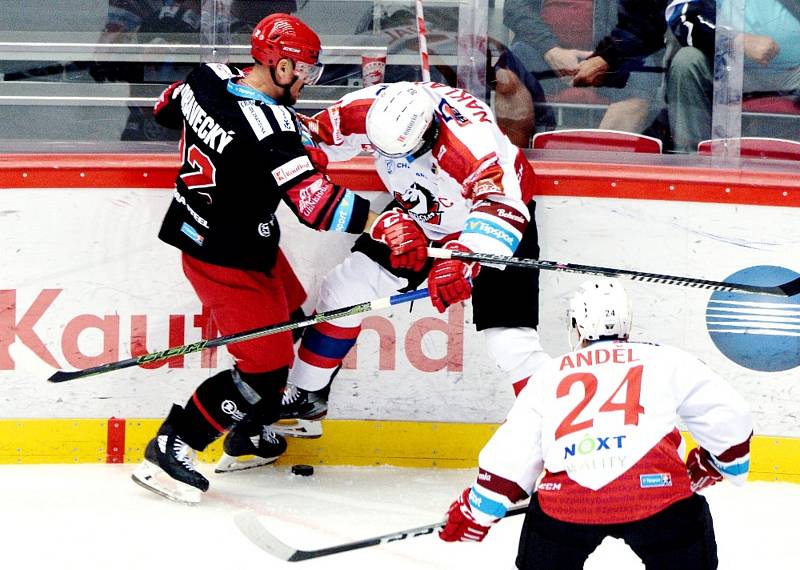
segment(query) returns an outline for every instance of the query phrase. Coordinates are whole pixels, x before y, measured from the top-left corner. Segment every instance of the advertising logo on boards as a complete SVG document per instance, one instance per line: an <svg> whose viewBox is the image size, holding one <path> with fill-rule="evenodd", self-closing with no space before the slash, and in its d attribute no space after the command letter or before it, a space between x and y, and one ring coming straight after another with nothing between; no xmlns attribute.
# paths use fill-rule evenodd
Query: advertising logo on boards
<svg viewBox="0 0 800 570"><path fill-rule="evenodd" d="M713 343L727 358L740 365L751 370L766 372L777 372L789 370L800 366L800 295L792 297L775 297L746 293L717 291L712 294L706 309L706 326ZM726 281L764 286L781 284L798 277L798 273L783 267L766 265L745 268L729 276Z"/></svg>

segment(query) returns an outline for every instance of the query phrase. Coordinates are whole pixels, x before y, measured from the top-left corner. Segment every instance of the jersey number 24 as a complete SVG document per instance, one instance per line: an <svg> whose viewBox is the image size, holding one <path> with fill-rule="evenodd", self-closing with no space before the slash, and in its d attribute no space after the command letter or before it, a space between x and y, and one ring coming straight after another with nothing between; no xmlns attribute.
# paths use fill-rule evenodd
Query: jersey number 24
<svg viewBox="0 0 800 570"><path fill-rule="evenodd" d="M596 395L598 384L597 378L594 374L583 372L570 374L563 378L557 387L556 396L560 398L568 396L574 384L582 384L584 389L584 397L566 416L559 425L555 433L556 440L571 433L592 427L594 419L590 418L578 422L578 417ZM629 425L638 425L639 417L645 410L640 404L641 386L643 365L638 365L630 368L614 392L599 408L599 412L624 412L624 424ZM625 385L625 397L623 402L614 402L614 400Z"/></svg>

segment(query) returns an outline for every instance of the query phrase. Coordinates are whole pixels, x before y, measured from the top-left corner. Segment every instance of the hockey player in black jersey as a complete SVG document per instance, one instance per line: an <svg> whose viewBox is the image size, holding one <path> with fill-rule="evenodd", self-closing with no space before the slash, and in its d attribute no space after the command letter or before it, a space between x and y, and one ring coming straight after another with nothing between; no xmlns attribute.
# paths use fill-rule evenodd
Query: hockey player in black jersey
<svg viewBox="0 0 800 570"><path fill-rule="evenodd" d="M295 16L274 13L255 25L250 44L255 63L249 74L218 62L199 66L183 81L167 87L154 108L156 120L165 127L182 128L180 147L182 164L176 180L174 194L158 237L182 251L183 270L203 304L208 307L222 336L287 320L306 298L304 290L279 247L280 230L274 211L283 200L303 224L317 230L362 233L370 216L368 201L335 184L319 171L315 149L304 146L304 131L292 108L305 85L316 83L323 68L318 62L321 42L315 32ZM183 407L175 404L153 440L147 445L144 461L132 476L142 486L173 500L196 504L210 484L194 467L194 455L227 431L220 471L271 463L286 449L286 441L268 426L278 419L281 398L295 353L291 332L228 345L236 365L203 381ZM242 455L256 456L249 464L235 460Z"/></svg>

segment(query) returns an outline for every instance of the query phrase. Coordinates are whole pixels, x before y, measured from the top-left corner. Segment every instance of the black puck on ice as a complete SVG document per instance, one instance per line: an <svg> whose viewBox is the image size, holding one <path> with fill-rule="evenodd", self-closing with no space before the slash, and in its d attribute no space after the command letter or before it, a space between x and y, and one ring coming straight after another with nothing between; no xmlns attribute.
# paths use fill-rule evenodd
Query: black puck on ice
<svg viewBox="0 0 800 570"><path fill-rule="evenodd" d="M313 475L314 471L313 466L304 464L298 464L291 467L291 471L294 475L305 476L309 476Z"/></svg>

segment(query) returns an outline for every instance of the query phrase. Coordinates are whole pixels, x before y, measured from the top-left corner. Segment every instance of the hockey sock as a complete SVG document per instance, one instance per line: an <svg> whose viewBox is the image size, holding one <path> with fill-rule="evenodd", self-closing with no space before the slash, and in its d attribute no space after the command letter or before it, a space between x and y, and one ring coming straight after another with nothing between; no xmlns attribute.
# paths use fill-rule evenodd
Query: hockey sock
<svg viewBox="0 0 800 570"><path fill-rule="evenodd" d="M302 307L298 308L290 313L290 320L294 321L298 321L303 320L307 318L306 314ZM296 343L302 338L305 331L306 331L306 327L293 329L292 331L293 341Z"/></svg>
<svg viewBox="0 0 800 570"><path fill-rule="evenodd" d="M361 326L349 327L343 327L327 322L307 329L303 337L292 373L292 382L302 389L309 391L317 391L325 388L336 373L343 360L355 343L361 330Z"/></svg>
<svg viewBox="0 0 800 570"><path fill-rule="evenodd" d="M284 368L263 373L243 373L235 369L223 371L205 380L196 390L184 408L184 430L179 432L186 443L196 450L201 450L230 428L235 423L242 421L248 414L252 414L277 417L281 394L286 382L289 369Z"/></svg>

